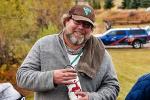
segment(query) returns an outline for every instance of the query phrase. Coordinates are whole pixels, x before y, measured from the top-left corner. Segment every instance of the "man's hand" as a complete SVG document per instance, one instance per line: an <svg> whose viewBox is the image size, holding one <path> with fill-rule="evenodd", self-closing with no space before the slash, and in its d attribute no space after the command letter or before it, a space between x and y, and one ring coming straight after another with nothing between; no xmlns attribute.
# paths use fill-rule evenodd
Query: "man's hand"
<svg viewBox="0 0 150 100"><path fill-rule="evenodd" d="M68 84L72 84L73 83L69 80L76 79L77 74L75 69L69 68L64 69L54 70L53 77L54 84L58 84L57 85L61 84L68 85Z"/></svg>
<svg viewBox="0 0 150 100"><path fill-rule="evenodd" d="M88 93L87 92L77 91L79 92L75 92L75 94L80 96L81 97L77 100L89 100Z"/></svg>

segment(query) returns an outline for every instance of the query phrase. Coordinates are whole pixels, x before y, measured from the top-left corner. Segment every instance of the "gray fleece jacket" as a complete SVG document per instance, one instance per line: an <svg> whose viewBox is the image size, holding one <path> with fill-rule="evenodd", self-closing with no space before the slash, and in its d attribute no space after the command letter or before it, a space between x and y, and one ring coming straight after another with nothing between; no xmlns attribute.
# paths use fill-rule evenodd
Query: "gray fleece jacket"
<svg viewBox="0 0 150 100"><path fill-rule="evenodd" d="M37 41L34 45L30 51L19 69L18 69L16 77L17 77L17 84L21 87L31 90L35 92L34 96L34 100L69 100L68 94L67 91L67 87L63 85L54 86L53 79L53 71L57 69L61 69L65 66L69 64L70 64L67 54L66 50L64 50L64 47L60 42L58 35L50 35L42 38ZM104 57L102 62L97 73L96 72L96 77L92 79L87 76L83 73L78 73L79 78L81 85L83 91L89 92L89 100L116 100L119 90L119 85L116 73L110 56L106 50L104 56Z"/></svg>

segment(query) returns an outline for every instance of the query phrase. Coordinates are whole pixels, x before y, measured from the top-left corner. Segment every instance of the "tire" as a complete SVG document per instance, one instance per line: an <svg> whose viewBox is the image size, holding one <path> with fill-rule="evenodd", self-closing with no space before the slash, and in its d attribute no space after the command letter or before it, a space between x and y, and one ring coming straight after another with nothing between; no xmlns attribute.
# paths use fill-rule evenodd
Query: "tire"
<svg viewBox="0 0 150 100"><path fill-rule="evenodd" d="M133 48L137 49L141 48L143 44L142 43L140 40L135 40L132 44Z"/></svg>

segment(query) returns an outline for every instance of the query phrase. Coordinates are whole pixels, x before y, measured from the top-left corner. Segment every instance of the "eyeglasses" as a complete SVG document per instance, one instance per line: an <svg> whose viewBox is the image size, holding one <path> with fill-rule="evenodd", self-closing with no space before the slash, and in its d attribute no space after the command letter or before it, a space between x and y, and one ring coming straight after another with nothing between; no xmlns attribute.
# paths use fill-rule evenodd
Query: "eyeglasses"
<svg viewBox="0 0 150 100"><path fill-rule="evenodd" d="M88 22L80 20L76 20L72 18L73 21L75 25L82 25L83 27L84 28L88 28L86 29L90 28L93 28L93 25Z"/></svg>

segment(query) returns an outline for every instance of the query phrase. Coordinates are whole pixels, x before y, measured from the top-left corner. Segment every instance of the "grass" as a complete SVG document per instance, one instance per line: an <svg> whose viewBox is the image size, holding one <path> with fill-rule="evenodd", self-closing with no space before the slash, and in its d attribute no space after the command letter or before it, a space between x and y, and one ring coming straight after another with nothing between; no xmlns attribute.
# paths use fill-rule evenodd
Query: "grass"
<svg viewBox="0 0 150 100"><path fill-rule="evenodd" d="M150 55L150 49L122 49L124 48L117 49L113 48L115 49L108 49L108 51L109 51L111 55L117 72L121 90L120 92L117 100L124 100L125 98L125 97L131 88L135 83L140 76L144 74L149 72L150 68L150 57L147 55Z"/></svg>
<svg viewBox="0 0 150 100"><path fill-rule="evenodd" d="M150 52L150 47L149 49L143 48L145 49L129 49L131 48L125 49L121 48L117 49L113 48L114 49L108 49L112 57L118 76L119 81L120 83L120 87L121 89L117 100L124 100L127 94L140 76L146 73L149 73L150 71L150 56L149 58ZM144 20L146 21L150 20L149 18L150 18L148 13L141 12L143 11L143 9L135 10L123 10L113 9L111 10L97 10L96 13L96 21L97 25L96 30L92 33L95 34L99 34L105 32L105 25L103 21L106 17L110 20L123 21L128 20L126 19L133 21L140 20L143 22ZM113 28L118 27L140 27L149 25L149 23L140 23L142 24L134 24L116 25L112 25ZM123 0L115 0L114 3L118 5L116 7L120 5L122 1ZM131 11L134 12L135 16L129 17L129 14Z"/></svg>

